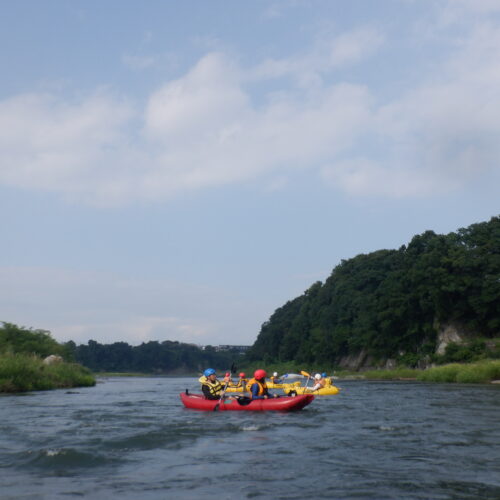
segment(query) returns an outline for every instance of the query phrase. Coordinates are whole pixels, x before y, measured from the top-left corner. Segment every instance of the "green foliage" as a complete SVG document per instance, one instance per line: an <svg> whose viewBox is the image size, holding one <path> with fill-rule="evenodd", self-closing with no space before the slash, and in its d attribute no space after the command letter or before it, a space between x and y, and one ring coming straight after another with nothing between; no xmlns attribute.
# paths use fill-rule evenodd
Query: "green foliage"
<svg viewBox="0 0 500 500"><path fill-rule="evenodd" d="M377 380L398 380L413 379L424 382L451 383L484 383L500 379L500 360L484 360L479 362L467 364L454 363L422 370L404 369L400 368L393 370L374 370L363 372L363 378Z"/></svg>
<svg viewBox="0 0 500 500"><path fill-rule="evenodd" d="M41 357L45 357L52 354L60 355L67 358L68 353L66 347L60 344L51 337L48 331L39 329L35 330L30 328L20 327L11 323L3 322L0 328L0 354L9 352L14 353L35 354Z"/></svg>
<svg viewBox="0 0 500 500"><path fill-rule="evenodd" d="M393 358L409 366L416 366L418 361L433 354L436 342L436 325L452 321L486 338L494 337L500 330L500 216L486 222L475 224L446 235L438 235L431 231L415 236L408 245L396 250L382 250L341 261L324 283L316 282L302 295L288 302L276 311L262 327L257 339L248 356L249 362L265 360L267 364L291 362L332 366L343 356L357 354L363 348L376 359ZM449 361L481 358L478 346L449 353Z"/></svg>
<svg viewBox="0 0 500 500"><path fill-rule="evenodd" d="M500 360L485 360L479 362L468 364L461 364L455 363L437 367L430 368L419 373L418 380L428 382L468 383L483 383L500 379Z"/></svg>
<svg viewBox="0 0 500 500"><path fill-rule="evenodd" d="M209 345L204 350L195 345L169 341L160 342L156 341L147 342L137 346L131 346L124 342L118 342L111 344L101 344L91 339L87 345L74 346L73 351L74 358L80 363L94 371L101 372L126 372L149 373L172 373L201 372L208 367L226 371L233 363L240 364L241 354L231 351L217 351Z"/></svg>
<svg viewBox="0 0 500 500"><path fill-rule="evenodd" d="M79 365L66 363L62 362L51 365L44 365L42 361L38 356L32 355L7 353L0 356L0 392L22 392L36 390L46 390L50 389L89 386L95 385L95 380L91 373L85 368Z"/></svg>

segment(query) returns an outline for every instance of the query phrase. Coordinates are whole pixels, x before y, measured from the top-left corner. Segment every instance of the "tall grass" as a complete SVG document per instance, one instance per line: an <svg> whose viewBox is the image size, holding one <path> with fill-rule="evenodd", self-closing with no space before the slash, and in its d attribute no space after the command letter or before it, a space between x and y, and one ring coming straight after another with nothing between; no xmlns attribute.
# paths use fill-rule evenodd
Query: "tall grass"
<svg viewBox="0 0 500 500"><path fill-rule="evenodd" d="M500 360L485 360L474 363L466 364L461 364L455 363L447 365L430 368L418 374L418 380L429 382L473 383L484 383L500 379Z"/></svg>
<svg viewBox="0 0 500 500"><path fill-rule="evenodd" d="M50 365L44 365L40 357L21 354L5 354L0 357L0 392L23 392L35 390L46 390L60 388L91 386L95 385L95 379L89 370L78 364L61 362Z"/></svg>

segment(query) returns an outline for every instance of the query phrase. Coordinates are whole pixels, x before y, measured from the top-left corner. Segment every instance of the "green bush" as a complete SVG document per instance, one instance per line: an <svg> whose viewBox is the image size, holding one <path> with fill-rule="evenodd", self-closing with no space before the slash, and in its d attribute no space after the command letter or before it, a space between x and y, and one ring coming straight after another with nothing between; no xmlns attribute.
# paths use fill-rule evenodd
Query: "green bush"
<svg viewBox="0 0 500 500"><path fill-rule="evenodd" d="M457 363L431 368L418 374L418 380L429 382L473 383L483 383L498 379L500 379L500 360L485 360L479 362L468 364L459 364Z"/></svg>
<svg viewBox="0 0 500 500"><path fill-rule="evenodd" d="M44 390L62 388L89 386L95 385L95 379L89 370L77 364L63 362L50 365L44 365L41 358L33 355L17 354L6 354L0 357L0 392L23 392L35 390Z"/></svg>
<svg viewBox="0 0 500 500"><path fill-rule="evenodd" d="M67 359L68 349L53 339L48 331L44 330L21 327L7 322L2 322L2 326L0 326L0 354L5 353L12 353L35 354L43 358L51 354L61 355Z"/></svg>

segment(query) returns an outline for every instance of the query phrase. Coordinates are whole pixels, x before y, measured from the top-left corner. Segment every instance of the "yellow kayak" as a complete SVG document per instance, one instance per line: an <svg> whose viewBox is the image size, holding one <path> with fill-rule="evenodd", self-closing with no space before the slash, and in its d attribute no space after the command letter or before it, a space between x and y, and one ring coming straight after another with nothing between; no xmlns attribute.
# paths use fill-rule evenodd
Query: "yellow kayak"
<svg viewBox="0 0 500 500"><path fill-rule="evenodd" d="M285 390L295 388L300 386L300 381L295 382L287 384L275 384L271 382L266 382L268 389L281 389ZM225 392L245 392L242 387L228 387Z"/></svg>
<svg viewBox="0 0 500 500"><path fill-rule="evenodd" d="M286 395L292 391L294 391L298 394L302 394L325 395L334 395L338 394L341 390L337 387L332 385L313 391L308 387L288 387L283 389Z"/></svg>
<svg viewBox="0 0 500 500"><path fill-rule="evenodd" d="M226 392L237 392L242 393L240 392L245 392L242 387L228 387L226 390Z"/></svg>
<svg viewBox="0 0 500 500"><path fill-rule="evenodd" d="M300 386L301 382L297 381L292 383L279 384L275 384L272 382L266 382L268 389L285 389L293 387L297 387Z"/></svg>

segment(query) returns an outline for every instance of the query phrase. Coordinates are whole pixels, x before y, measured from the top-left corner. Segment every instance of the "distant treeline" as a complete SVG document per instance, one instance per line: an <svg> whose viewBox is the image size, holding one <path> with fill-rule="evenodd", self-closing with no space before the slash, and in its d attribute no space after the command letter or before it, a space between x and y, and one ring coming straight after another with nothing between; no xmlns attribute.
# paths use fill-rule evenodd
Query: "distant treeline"
<svg viewBox="0 0 500 500"><path fill-rule="evenodd" d="M235 362L241 359L241 355L237 350L218 351L212 346L208 345L203 349L195 345L171 341L152 341L136 346L132 346L124 342L118 342L110 344L101 344L91 339L87 344L77 345L72 340L62 345L53 339L49 331L45 330L20 327L14 324L3 322L0 328L0 355L7 354L34 356L44 358L52 354L61 355L65 361L79 363L93 371L104 372L177 373L202 371L209 366L225 372Z"/></svg>
<svg viewBox="0 0 500 500"><path fill-rule="evenodd" d="M101 344L91 339L86 345L77 345L73 342L67 342L67 346L76 360L93 371L116 372L169 373L200 372L209 367L221 370L227 370L235 360L240 357L239 353L231 351L217 351L211 346L207 346L203 349L195 345L182 343L175 341L152 341L136 346L132 346L124 342L117 342L110 344Z"/></svg>
<svg viewBox="0 0 500 500"><path fill-rule="evenodd" d="M432 356L436 347L436 337L438 326L452 322L477 336L492 337L500 334L500 217L496 216L488 222L478 223L446 235L441 235L428 231L414 237L408 245L395 250L382 250L341 261L326 281L314 283L305 293L281 306L263 325L256 341L248 354L249 360L262 360L269 363L294 361L307 364L333 365L343 357L358 353L363 349L376 358L406 358L409 364L423 356Z"/></svg>

